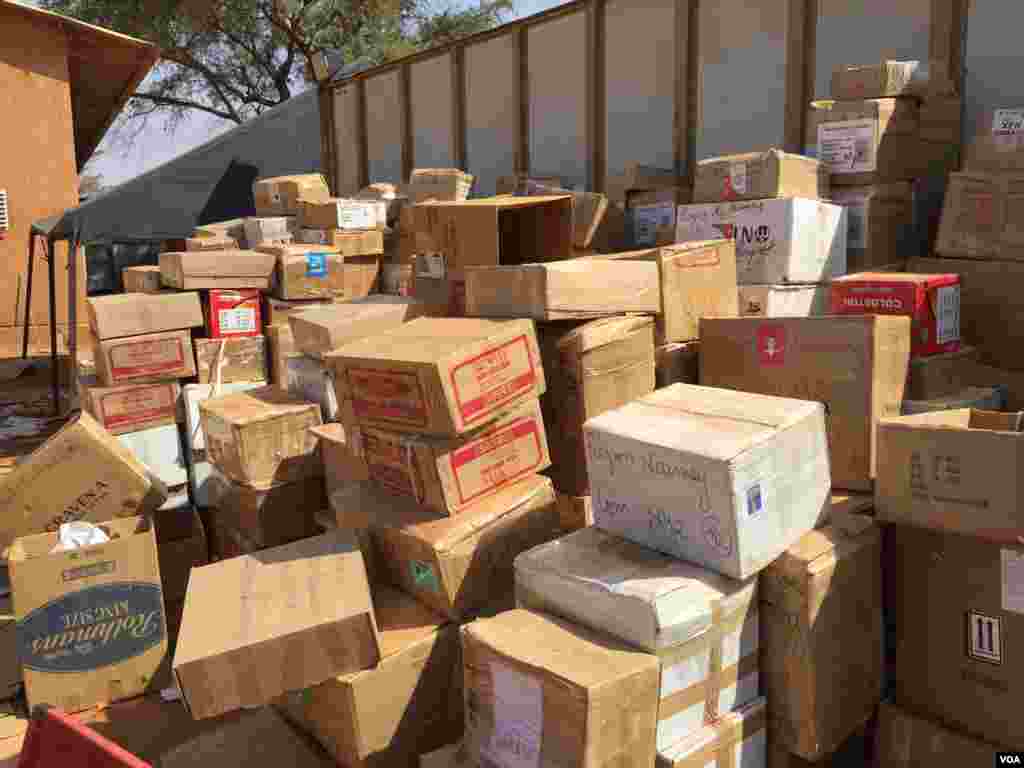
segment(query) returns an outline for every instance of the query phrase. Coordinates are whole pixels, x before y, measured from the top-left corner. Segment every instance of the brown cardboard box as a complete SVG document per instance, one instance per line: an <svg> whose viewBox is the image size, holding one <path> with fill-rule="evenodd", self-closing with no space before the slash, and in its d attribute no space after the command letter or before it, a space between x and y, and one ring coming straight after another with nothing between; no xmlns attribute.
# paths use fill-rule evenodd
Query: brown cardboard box
<svg viewBox="0 0 1024 768"><path fill-rule="evenodd" d="M963 346L958 351L911 359L908 373L905 400L929 400L940 397L948 396L961 391L971 384L978 384L973 375L977 368L978 349L970 346ZM992 384L1000 383L994 380Z"/></svg>
<svg viewBox="0 0 1024 768"><path fill-rule="evenodd" d="M408 264L382 263L379 279L379 288L382 293L391 295L408 297L414 294L414 284L415 280L413 266Z"/></svg>
<svg viewBox="0 0 1024 768"><path fill-rule="evenodd" d="M97 376L102 384L109 387L131 383L152 382L170 379L186 378L196 374L195 354L189 330L181 330L112 339L97 342L94 347L94 358Z"/></svg>
<svg viewBox="0 0 1024 768"><path fill-rule="evenodd" d="M381 333L396 327L425 313L426 308L423 303L415 299L377 295L293 314L288 318L296 346L305 355L329 361L331 357L330 352L352 341Z"/></svg>
<svg viewBox="0 0 1024 768"><path fill-rule="evenodd" d="M246 245L249 249L255 249L261 246L271 246L291 244L294 240L294 234L297 227L297 219L292 216L275 216L273 217L249 217L244 220L244 229Z"/></svg>
<svg viewBox="0 0 1024 768"><path fill-rule="evenodd" d="M125 293L159 293L162 289L160 268L156 265L142 265L140 266L127 267L122 270L122 281Z"/></svg>
<svg viewBox="0 0 1024 768"><path fill-rule="evenodd" d="M914 96L922 94L927 80L928 70L918 61L906 61L884 60L879 63L867 65L842 65L832 72L830 95L835 100L856 100L885 98L901 96Z"/></svg>
<svg viewBox="0 0 1024 768"><path fill-rule="evenodd" d="M894 618L896 638L893 660L895 700L912 711L934 719L967 734L1015 749L1024 749L1024 737L1017 714L1024 705L1022 658L1015 653L1017 632L1024 632L1021 578L1024 550L1019 544L1007 546L972 537L899 525L887 526L884 570L887 590L886 603Z"/></svg>
<svg viewBox="0 0 1024 768"><path fill-rule="evenodd" d="M60 523L81 520L100 522L114 517L148 513L162 505L167 496L166 488L119 440L111 435L88 414L80 413L30 455L21 460L0 484L0 556L16 537L57 530Z"/></svg>
<svg viewBox="0 0 1024 768"><path fill-rule="evenodd" d="M274 290L277 298L288 300L344 298L345 292L343 263L345 259L344 255L326 246L310 245L261 245L256 249L263 253L273 255L276 260Z"/></svg>
<svg viewBox="0 0 1024 768"><path fill-rule="evenodd" d="M539 320L581 319L624 313L659 313L661 306L661 293L657 263L648 261L589 259L572 259L554 263L496 267L475 267L466 269L466 314L470 316L501 318L529 317Z"/></svg>
<svg viewBox="0 0 1024 768"><path fill-rule="evenodd" d="M538 401L532 400L509 412L480 430L459 438L414 437L370 427L357 428L353 433L353 440L367 466L370 478L380 486L393 493L409 496L428 509L447 515L458 514L500 489L545 469L551 465L544 422Z"/></svg>
<svg viewBox="0 0 1024 768"><path fill-rule="evenodd" d="M660 388L676 383L697 384L699 380L699 355L700 341L676 342L656 347L655 352L655 367L656 387Z"/></svg>
<svg viewBox="0 0 1024 768"><path fill-rule="evenodd" d="M268 548L259 546L252 541L246 534L220 521L215 514L216 510L211 510L212 516L207 527L209 549L211 562L216 562L245 555L254 554Z"/></svg>
<svg viewBox="0 0 1024 768"><path fill-rule="evenodd" d="M454 168L419 168L412 171L408 188L409 197L414 204L430 200L441 201L465 201L474 181L474 176Z"/></svg>
<svg viewBox="0 0 1024 768"><path fill-rule="evenodd" d="M284 710L315 737L341 765L356 768L384 765L396 768L418 768L418 756L459 738L462 732L461 658L458 630L413 599L392 588L374 586L373 595L379 631L381 661L371 669L339 676L305 691L289 695Z"/></svg>
<svg viewBox="0 0 1024 768"><path fill-rule="evenodd" d="M983 742L934 722L914 715L892 703L882 702L878 716L878 728L875 752L878 768L914 768L918 766L932 766L936 768L961 768L969 766L999 765L996 758L998 747Z"/></svg>
<svg viewBox="0 0 1024 768"><path fill-rule="evenodd" d="M192 570L180 635L173 666L178 686L193 717L200 719L240 709L265 705L282 694L315 685L338 675L369 668L380 662L380 652L372 604L361 552L349 535L338 531Z"/></svg>
<svg viewBox="0 0 1024 768"><path fill-rule="evenodd" d="M345 291L344 297L347 301L366 297L376 290L381 268L381 258L374 256L349 257L343 266Z"/></svg>
<svg viewBox="0 0 1024 768"><path fill-rule="evenodd" d="M376 201L336 198L332 197L319 201L300 201L298 219L303 228L322 229L338 229L346 231L358 231L381 230L386 226L386 204Z"/></svg>
<svg viewBox="0 0 1024 768"><path fill-rule="evenodd" d="M628 162L621 173L609 174L606 180L605 186L609 199L614 203L624 203L627 199L630 192L660 189L679 186L681 182L679 177L674 170L655 167L634 162Z"/></svg>
<svg viewBox="0 0 1024 768"><path fill-rule="evenodd" d="M177 252L161 253L159 259L163 285L185 290L220 288L229 289L252 288L267 290L271 288L271 281L276 261L273 255L250 250L229 251Z"/></svg>
<svg viewBox="0 0 1024 768"><path fill-rule="evenodd" d="M561 532L560 516L551 482L541 476L533 476L492 494L454 517L443 517L423 509L412 501L391 495L371 485L360 488L348 500L370 519L379 565L393 583L431 607L454 619L464 619L477 614L491 604L495 596L513 592L513 560L520 552L559 536Z"/></svg>
<svg viewBox="0 0 1024 768"><path fill-rule="evenodd" d="M164 544L195 537L196 511L189 497L187 488L181 488L170 493L168 500L151 515L154 523L158 548ZM200 526L202 521L198 519Z"/></svg>
<svg viewBox="0 0 1024 768"><path fill-rule="evenodd" d="M253 195L256 209L259 215L267 216L280 215L294 215L298 213L300 199L311 200L326 200L330 195L326 180L322 174L316 173L268 178L257 180L253 185Z"/></svg>
<svg viewBox="0 0 1024 768"><path fill-rule="evenodd" d="M1024 201L1024 174L988 174L974 173L951 173L935 249L940 255L948 257L1024 261L1024 228L1018 222Z"/></svg>
<svg viewBox="0 0 1024 768"><path fill-rule="evenodd" d="M579 250L589 249L592 241L606 213L608 206L608 199L604 194L582 191L574 191L563 188L559 185L549 185L531 180L526 180L522 193L528 196L557 195L571 195L573 199L573 247Z"/></svg>
<svg viewBox="0 0 1024 768"><path fill-rule="evenodd" d="M292 482L273 485L265 489L256 489L233 482L215 469L210 477L210 499L215 511L213 515L220 526L239 531L255 548L273 547L315 535L316 531L315 514L328 507L323 478L315 476Z"/></svg>
<svg viewBox="0 0 1024 768"><path fill-rule="evenodd" d="M314 427L310 429L320 440L320 450L324 467L324 474L327 495L329 496L351 484L369 480L369 471L365 460L355 452L354 446L350 444L349 433L354 430L340 423L329 423L318 427Z"/></svg>
<svg viewBox="0 0 1024 768"><path fill-rule="evenodd" d="M289 324L282 325L268 325L265 330L269 348L270 368L270 381L272 385L283 391L288 391L288 359L301 356L294 342L294 339Z"/></svg>
<svg viewBox="0 0 1024 768"><path fill-rule="evenodd" d="M949 96L925 100L920 107L920 136L924 141L952 144L960 144L962 140L962 130L963 100L958 96Z"/></svg>
<svg viewBox="0 0 1024 768"><path fill-rule="evenodd" d="M914 259L908 263L908 271L922 274L939 273L954 273L960 275L961 335L963 342L978 347L980 360L1012 371L1024 369L1024 360L1018 352L1024 342L1024 304L1019 300L1024 289L1024 264L1016 262L999 262L970 259ZM975 381L969 383L983 385L999 382Z"/></svg>
<svg viewBox="0 0 1024 768"><path fill-rule="evenodd" d="M1024 504L1018 484L1024 465L1024 413L1000 413L964 408L884 419L879 423L878 440L879 471L876 486L876 515L882 521L960 533L1011 544L1017 541L1024 524Z"/></svg>
<svg viewBox="0 0 1024 768"><path fill-rule="evenodd" d="M151 524L140 516L100 523L112 536L108 543L55 552L59 538L55 532L17 538L10 548L8 560L17 626L18 642L29 706L47 704L71 712L137 695L165 684L167 647L166 628L155 537Z"/></svg>
<svg viewBox="0 0 1024 768"><path fill-rule="evenodd" d="M204 384L213 382L217 378L216 367L219 350L223 344L224 350L220 362L220 379L222 383L268 381L268 375L266 340L263 335L222 339L196 339L195 344L198 367L199 382Z"/></svg>
<svg viewBox="0 0 1024 768"><path fill-rule="evenodd" d="M858 186L930 176L941 176L957 167L959 160L959 145L924 141L920 135L920 116L917 100L902 98L885 98L856 101L815 101L810 104L805 142L807 153L818 158L831 174L831 186L849 185Z"/></svg>
<svg viewBox="0 0 1024 768"><path fill-rule="evenodd" d="M658 317L657 340L658 345L698 338L700 319L706 317L735 317L739 315L735 246L735 242L729 240L684 243L648 250L603 255L594 258L651 261L658 263L661 282L661 309Z"/></svg>
<svg viewBox="0 0 1024 768"><path fill-rule="evenodd" d="M1024 152L1020 151L1024 143L1022 136L1024 127L1023 112L1018 108L1003 108L986 114L978 134L969 145L966 166L966 170L980 172L1024 172Z"/></svg>
<svg viewBox="0 0 1024 768"><path fill-rule="evenodd" d="M220 238L229 237L241 242L244 238L244 219L240 218L217 222L213 222L198 226L193 231L193 237L200 238Z"/></svg>
<svg viewBox="0 0 1024 768"><path fill-rule="evenodd" d="M203 526L195 510L189 507L192 518L192 529L190 537L168 541L157 541L157 549L161 581L165 604L175 603L185 599L190 572L193 568L205 565L209 562L208 544Z"/></svg>
<svg viewBox="0 0 1024 768"><path fill-rule="evenodd" d="M99 387L94 380L79 379L79 393L83 408L107 430L114 435L136 431L181 421L181 390L177 381L167 381L110 387Z"/></svg>
<svg viewBox="0 0 1024 768"><path fill-rule="evenodd" d="M231 250L239 248L239 244L234 238L228 237L195 237L191 238L186 238L184 242L184 251L190 251Z"/></svg>
<svg viewBox="0 0 1024 768"><path fill-rule="evenodd" d="M876 429L879 418L898 415L904 395L910 348L910 318L879 316L842 317L709 319L701 322L701 384L824 402L826 406L832 481L836 488L871 491L876 471Z"/></svg>
<svg viewBox="0 0 1024 768"><path fill-rule="evenodd" d="M562 531L567 534L593 525L593 518L592 501L590 496L572 496L561 494L557 494L556 502L559 509Z"/></svg>
<svg viewBox="0 0 1024 768"><path fill-rule="evenodd" d="M514 610L469 624L462 629L466 707L466 744L471 757L485 764L573 765L582 768L650 768L654 761L659 669L657 658L558 619L524 610Z"/></svg>
<svg viewBox="0 0 1024 768"><path fill-rule="evenodd" d="M559 491L574 496L588 495L589 487L582 427L586 420L653 391L655 387L655 371L653 323L649 317L612 317L581 324L573 323L546 324L541 326L539 338L548 390L541 399L553 465L549 473Z"/></svg>
<svg viewBox="0 0 1024 768"><path fill-rule="evenodd" d="M238 483L263 490L275 484L291 482L319 474L322 470L315 437L307 429L322 423L319 405L303 401L272 387L225 395L201 402L199 407L208 458L226 477Z"/></svg>
<svg viewBox="0 0 1024 768"><path fill-rule="evenodd" d="M881 529L867 516L846 516L825 528L808 533L760 574L761 603L762 671L765 694L771 703L769 732L772 740L812 763L831 753L872 716L882 693L882 651L883 645Z"/></svg>
<svg viewBox="0 0 1024 768"><path fill-rule="evenodd" d="M203 325L203 316L198 294L194 292L183 293L135 294L128 293L88 298L87 303L90 327L97 339L102 340L184 329Z"/></svg>
<svg viewBox="0 0 1024 768"><path fill-rule="evenodd" d="M829 172L818 160L773 149L768 151L717 157L699 161L696 166L692 202L701 203L781 197L801 197L813 199L828 198Z"/></svg>
<svg viewBox="0 0 1024 768"><path fill-rule="evenodd" d="M913 190L911 182L894 182L861 187L835 187L831 193L831 201L847 209L848 234L847 239L847 271L851 273L866 271L898 262L919 254L913 239Z"/></svg>
<svg viewBox="0 0 1024 768"><path fill-rule="evenodd" d="M462 276L457 279L436 279L413 275L412 295L428 306L430 315L462 318L466 317L465 300L465 281Z"/></svg>
<svg viewBox="0 0 1024 768"><path fill-rule="evenodd" d="M545 382L532 321L419 318L379 335L355 341L336 351L331 358L339 402L351 401L359 424L429 434L456 436L478 428L509 409L544 392Z"/></svg>
<svg viewBox="0 0 1024 768"><path fill-rule="evenodd" d="M355 256L378 255L385 253L386 234L378 230L360 231L353 231L335 228L301 228L298 233L298 243L304 245L315 245L324 246L337 251L346 258Z"/></svg>
<svg viewBox="0 0 1024 768"><path fill-rule="evenodd" d="M337 302L333 299L299 300L284 300L264 295L264 321L267 326L288 326L288 320L291 315L310 310L333 306Z"/></svg>
<svg viewBox="0 0 1024 768"><path fill-rule="evenodd" d="M17 641L16 620L12 599L10 595L0 596L0 700L8 700L16 696L22 685L22 672Z"/></svg>
<svg viewBox="0 0 1024 768"><path fill-rule="evenodd" d="M496 181L496 195L512 195L525 192L527 183L543 186L562 188L564 183L562 177L556 176L517 173L509 175L499 176Z"/></svg>
<svg viewBox="0 0 1024 768"><path fill-rule="evenodd" d="M745 768L749 765L758 766L769 765L773 768L782 768L767 759L767 748L769 744L766 725L769 718L769 705L763 696L705 725L680 741L665 749L659 749L655 764L655 768L702 768L709 765L718 767L734 765L738 768Z"/></svg>

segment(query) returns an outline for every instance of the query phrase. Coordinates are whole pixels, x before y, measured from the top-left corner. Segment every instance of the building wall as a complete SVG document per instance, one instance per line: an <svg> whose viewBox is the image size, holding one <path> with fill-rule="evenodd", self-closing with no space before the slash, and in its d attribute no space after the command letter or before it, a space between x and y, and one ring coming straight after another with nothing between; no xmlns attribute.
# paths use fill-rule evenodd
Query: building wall
<svg viewBox="0 0 1024 768"><path fill-rule="evenodd" d="M63 31L54 25L28 18L0 7L0 188L8 191L11 229L6 238L0 241L0 355L9 354L10 339L18 336L11 327L22 321L26 283L26 267L29 233L33 222L77 205L77 181L67 55L68 47ZM48 323L48 293L45 262L40 257L35 264L31 324ZM57 251L58 322L67 322L66 250ZM81 295L79 317L84 320L84 267L78 283Z"/></svg>

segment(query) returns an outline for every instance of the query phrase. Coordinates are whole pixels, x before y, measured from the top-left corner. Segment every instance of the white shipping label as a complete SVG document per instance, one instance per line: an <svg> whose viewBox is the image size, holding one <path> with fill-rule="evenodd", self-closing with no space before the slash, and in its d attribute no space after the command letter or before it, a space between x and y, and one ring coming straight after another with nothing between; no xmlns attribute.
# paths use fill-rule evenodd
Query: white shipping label
<svg viewBox="0 0 1024 768"><path fill-rule="evenodd" d="M1010 136L1024 133L1024 109L999 109L994 112L992 127L992 136Z"/></svg>
<svg viewBox="0 0 1024 768"><path fill-rule="evenodd" d="M935 312L936 320L936 343L941 344L960 340L960 285L937 287Z"/></svg>
<svg viewBox="0 0 1024 768"><path fill-rule="evenodd" d="M498 768L536 768L540 764L543 715L543 700L542 687L539 681L522 673L508 665L498 662L490 662L494 700L494 728L489 742L482 749Z"/></svg>
<svg viewBox="0 0 1024 768"><path fill-rule="evenodd" d="M446 276L446 268L444 255L440 253L422 253L417 255L416 260L416 276L433 279L444 279Z"/></svg>
<svg viewBox="0 0 1024 768"><path fill-rule="evenodd" d="M1017 613L1024 613L1024 552L1018 552L1013 550L1003 549L1001 553L1002 567L1002 610Z"/></svg>
<svg viewBox="0 0 1024 768"><path fill-rule="evenodd" d="M876 121L872 119L857 120L825 123L818 126L818 159L829 168L830 172L836 174L868 173L876 170L875 140L876 130Z"/></svg>
<svg viewBox="0 0 1024 768"><path fill-rule="evenodd" d="M730 169L729 182L732 192L737 195L743 195L747 193L748 189L748 166L746 162L731 163Z"/></svg>
<svg viewBox="0 0 1024 768"><path fill-rule="evenodd" d="M784 242L791 201L783 200L771 200L762 205L744 207L736 213L734 230L731 234L735 237L738 262L737 266L741 274L746 270L760 268Z"/></svg>
<svg viewBox="0 0 1024 768"><path fill-rule="evenodd" d="M219 310L218 315L219 325L221 332L228 332L235 333L246 332L256 330L256 310L252 307L241 307L239 308Z"/></svg>
<svg viewBox="0 0 1024 768"><path fill-rule="evenodd" d="M670 204L658 206L644 206L633 209L634 233L635 244L641 246L654 246L657 242L658 228L669 227L673 224L674 206Z"/></svg>
<svg viewBox="0 0 1024 768"><path fill-rule="evenodd" d="M376 225L375 211L372 205L360 203L348 203L340 201L337 204L337 225L339 229L373 229Z"/></svg>

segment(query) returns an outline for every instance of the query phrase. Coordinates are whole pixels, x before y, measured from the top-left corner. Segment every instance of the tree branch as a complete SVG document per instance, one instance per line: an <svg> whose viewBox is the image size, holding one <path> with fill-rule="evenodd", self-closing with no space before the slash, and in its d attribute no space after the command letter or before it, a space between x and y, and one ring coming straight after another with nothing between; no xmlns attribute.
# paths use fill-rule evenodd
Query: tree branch
<svg viewBox="0 0 1024 768"><path fill-rule="evenodd" d="M236 112L229 112L194 101L165 96L151 93L135 92L131 98L145 100L157 106L175 107L198 110L240 124L244 122Z"/></svg>

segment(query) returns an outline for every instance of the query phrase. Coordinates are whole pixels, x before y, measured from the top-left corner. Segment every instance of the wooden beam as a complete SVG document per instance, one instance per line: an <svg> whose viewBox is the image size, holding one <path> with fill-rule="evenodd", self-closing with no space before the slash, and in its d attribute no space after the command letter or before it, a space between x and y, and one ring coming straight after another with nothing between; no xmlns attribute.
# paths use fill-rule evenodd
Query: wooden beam
<svg viewBox="0 0 1024 768"><path fill-rule="evenodd" d="M515 169L518 174L530 174L530 124L529 51L529 27L523 25L517 32L518 75L517 88L518 122L518 132L515 159Z"/></svg>
<svg viewBox="0 0 1024 768"><path fill-rule="evenodd" d="M673 145L674 169L677 176L682 177L685 173L689 158L687 142L688 80L687 76L688 68L689 8L690 0L674 0L674 53L673 72L674 76L673 97Z"/></svg>
<svg viewBox="0 0 1024 768"><path fill-rule="evenodd" d="M335 90L321 85L318 90L318 99L321 134L321 160L322 170L332 194L338 195L340 181L338 171L338 139L335 120L335 99L339 97Z"/></svg>
<svg viewBox="0 0 1024 768"><path fill-rule="evenodd" d="M785 79L784 144L786 151L797 153L802 151L809 102L814 98L815 64L816 54L815 46L818 11L818 0L787 0L787 17Z"/></svg>
<svg viewBox="0 0 1024 768"><path fill-rule="evenodd" d="M968 0L932 0L930 8L929 63L930 69L937 74L951 78L958 88L962 90L964 45L968 14Z"/></svg>
<svg viewBox="0 0 1024 768"><path fill-rule="evenodd" d="M687 14L686 89L686 127L685 174L688 185L692 187L697 153L697 139L702 119L702 83L700 61L700 22L701 0L688 0Z"/></svg>
<svg viewBox="0 0 1024 768"><path fill-rule="evenodd" d="M586 40L585 65L586 102L587 189L596 192L603 192L605 187L607 131L606 36L606 0L591 0L586 9Z"/></svg>
<svg viewBox="0 0 1024 768"><path fill-rule="evenodd" d="M452 49L450 58L451 76L452 111L451 152L453 166L467 171L466 142L467 131L466 100L465 53L465 46L457 45Z"/></svg>
<svg viewBox="0 0 1024 768"><path fill-rule="evenodd" d="M410 179L415 163L415 152L413 118L411 95L412 83L411 64L405 63L398 70L398 95L400 122L402 179L404 183Z"/></svg>
<svg viewBox="0 0 1024 768"><path fill-rule="evenodd" d="M365 187L370 183L369 164L368 131L367 108L366 81L361 79L356 81L357 107L357 154L359 161L359 187Z"/></svg>

